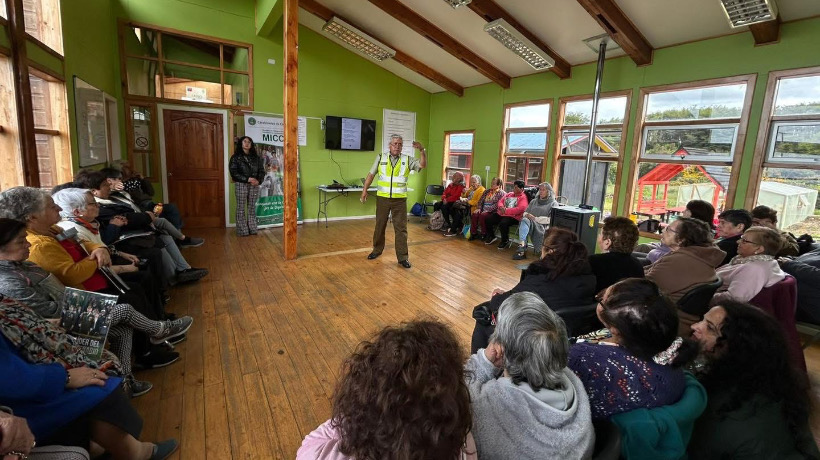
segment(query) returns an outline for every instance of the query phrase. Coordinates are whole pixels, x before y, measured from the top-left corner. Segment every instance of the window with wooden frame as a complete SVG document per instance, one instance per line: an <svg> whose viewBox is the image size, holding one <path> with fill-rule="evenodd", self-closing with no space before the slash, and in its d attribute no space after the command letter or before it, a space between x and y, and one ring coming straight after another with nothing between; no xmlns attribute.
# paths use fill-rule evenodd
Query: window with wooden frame
<svg viewBox="0 0 820 460"><path fill-rule="evenodd" d="M534 186L543 181L550 122L551 102L529 102L522 104L509 105L505 107L505 115L504 134L502 143L501 168L505 190L511 191L515 180L523 180L527 186Z"/></svg>
<svg viewBox="0 0 820 460"><path fill-rule="evenodd" d="M472 173L472 169L474 142L474 131L454 131L445 133L445 141L443 170L444 174L443 181L448 182L452 180L452 175L456 172L461 172L465 180L465 184L469 184L469 179Z"/></svg>
<svg viewBox="0 0 820 460"><path fill-rule="evenodd" d="M752 174L746 199L746 206L749 210L756 205L766 205L778 212L778 228L799 235L803 234L820 235L820 160L820 67L804 69L772 72L769 77L763 111L763 118L757 140Z"/></svg>
<svg viewBox="0 0 820 460"><path fill-rule="evenodd" d="M619 180L619 171L623 170L622 164L631 91L604 94L599 101L591 174L591 184L588 204L600 209L605 217L616 212ZM589 132L592 113L592 99L588 96L561 98L559 122L560 142L556 144L556 152L554 158L552 182L557 194L566 199L568 204L577 205L582 202L587 151L589 146Z"/></svg>
<svg viewBox="0 0 820 460"><path fill-rule="evenodd" d="M29 69L29 74L34 122L34 128L40 184L41 188L49 190L56 185L70 181L73 176L68 131L68 121L65 86L64 82L33 69Z"/></svg>
<svg viewBox="0 0 820 460"><path fill-rule="evenodd" d="M3 110L0 110L0 190L4 190L24 183L24 176L19 141L19 131L11 59L4 54L0 54L0 100L5 100Z"/></svg>
<svg viewBox="0 0 820 460"><path fill-rule="evenodd" d="M253 108L252 45L205 36L132 23L120 23L121 72L124 92L127 98L172 101L184 101L188 104L242 108Z"/></svg>
<svg viewBox="0 0 820 460"><path fill-rule="evenodd" d="M63 56L63 47L61 23L60 0L22 0L25 29L26 34L45 45L59 55Z"/></svg>
<svg viewBox="0 0 820 460"><path fill-rule="evenodd" d="M134 171L147 178L159 178L159 172L157 142L156 104L145 104L131 103L126 105L126 113L130 129L126 135L126 141L128 145L129 161Z"/></svg>
<svg viewBox="0 0 820 460"><path fill-rule="evenodd" d="M642 89L639 104L639 130L636 134L628 193L627 210L643 216L664 219L683 211L688 200L699 199L712 203L718 212L732 206L746 134L751 101L755 83L755 75L742 76Z"/></svg>

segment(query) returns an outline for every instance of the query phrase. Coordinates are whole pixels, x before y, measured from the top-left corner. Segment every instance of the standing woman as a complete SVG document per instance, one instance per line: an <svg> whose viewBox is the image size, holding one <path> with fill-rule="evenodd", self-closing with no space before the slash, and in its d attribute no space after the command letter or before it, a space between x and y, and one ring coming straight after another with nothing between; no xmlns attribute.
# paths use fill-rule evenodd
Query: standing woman
<svg viewBox="0 0 820 460"><path fill-rule="evenodd" d="M235 151L229 162L229 171L235 185L236 207L236 217L237 235L242 236L253 235L257 233L256 203L259 197L260 191L259 186L265 175L262 159L258 155L253 140L247 136L242 136L237 143Z"/></svg>

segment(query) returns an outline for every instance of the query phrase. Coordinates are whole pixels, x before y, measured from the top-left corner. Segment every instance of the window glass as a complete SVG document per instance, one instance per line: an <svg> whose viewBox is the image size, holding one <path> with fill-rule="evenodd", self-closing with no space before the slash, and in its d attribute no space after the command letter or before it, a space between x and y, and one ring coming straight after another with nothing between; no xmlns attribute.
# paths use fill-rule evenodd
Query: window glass
<svg viewBox="0 0 820 460"><path fill-rule="evenodd" d="M778 80L777 89L774 106L774 115L820 115L820 76L809 76L805 77L785 78Z"/></svg>
<svg viewBox="0 0 820 460"><path fill-rule="evenodd" d="M613 206L615 185L617 178L617 162L611 161L593 161L591 173L591 184L588 203L603 211L603 218L611 215ZM578 159L563 159L560 164L558 191L559 195L566 198L568 204L573 205L581 204L583 192L585 169L586 161Z"/></svg>
<svg viewBox="0 0 820 460"><path fill-rule="evenodd" d="M453 174L457 171L461 172L465 177L465 184L469 184L469 177L472 171L473 137L473 133L453 133L447 135L447 154L445 166L445 177L447 181L451 180Z"/></svg>
<svg viewBox="0 0 820 460"><path fill-rule="evenodd" d="M0 190L24 184L21 153L19 145L19 134L11 60L4 55L0 54L0 100L4 101L3 110L0 110L0 154Z"/></svg>
<svg viewBox="0 0 820 460"><path fill-rule="evenodd" d="M133 58L127 58L126 63L128 93L132 95L147 96L159 96L158 83L158 61Z"/></svg>
<svg viewBox="0 0 820 460"><path fill-rule="evenodd" d="M229 45L223 45L223 61L225 69L240 71L248 71L249 65L249 52L248 48L242 47L237 47Z"/></svg>
<svg viewBox="0 0 820 460"><path fill-rule="evenodd" d="M509 153L544 156L547 142L547 132L513 132L508 134L507 149Z"/></svg>
<svg viewBox="0 0 820 460"><path fill-rule="evenodd" d="M40 186L47 190L72 178L72 171L67 122L67 108L65 96L65 84L60 81L50 81L30 73L31 93L35 130L35 139L39 174Z"/></svg>
<svg viewBox="0 0 820 460"><path fill-rule="evenodd" d="M820 171L811 169L783 168L764 168L756 204L768 206L777 211L778 215L777 225L781 230L788 231L795 235L809 234L815 236L820 235L820 201L818 195L820 191Z"/></svg>
<svg viewBox="0 0 820 460"><path fill-rule="evenodd" d="M768 160L774 162L792 162L820 164L820 121L812 122L774 123L772 127L772 138Z"/></svg>
<svg viewBox="0 0 820 460"><path fill-rule="evenodd" d="M699 160L720 161L731 161L733 157L734 147L736 139L737 124L716 126L646 127L644 135L644 149L641 158L686 161Z"/></svg>
<svg viewBox="0 0 820 460"><path fill-rule="evenodd" d="M626 108L627 98L626 96L611 98L603 98L599 100L597 124L622 124ZM564 125L590 124L592 109L592 99L567 102L565 106Z"/></svg>
<svg viewBox="0 0 820 460"><path fill-rule="evenodd" d="M519 157L508 156L506 161L506 165L504 179L505 190L511 191L515 180L523 180L527 186L535 186L542 182L543 158Z"/></svg>
<svg viewBox="0 0 820 460"><path fill-rule="evenodd" d="M723 166L671 163L662 163L640 162L632 209L639 214L661 216L665 217L668 211L681 211L690 200L697 199L712 203L718 211L723 209L731 176L731 166Z"/></svg>
<svg viewBox="0 0 820 460"><path fill-rule="evenodd" d="M62 55L63 49L60 8L60 4L59 0L22 0L25 29L26 33L35 38L53 50Z"/></svg>
<svg viewBox="0 0 820 460"><path fill-rule="evenodd" d="M544 127L549 126L550 104L542 104L538 105L529 105L509 108L509 121L508 128Z"/></svg>
<svg viewBox="0 0 820 460"><path fill-rule="evenodd" d="M209 66L219 68L220 66L220 46L218 43L210 42L193 38L163 33L161 39L163 55L163 59L170 61L175 61L193 64Z"/></svg>
<svg viewBox="0 0 820 460"><path fill-rule="evenodd" d="M586 156L589 145L589 131L562 131L562 140L561 155L581 155ZM595 145L593 153L595 156L618 157L622 134L621 131L597 131Z"/></svg>
<svg viewBox="0 0 820 460"><path fill-rule="evenodd" d="M125 32L123 41L126 53L127 55L136 56L158 58L157 46L158 46L157 32L153 30L136 27L128 27Z"/></svg>
<svg viewBox="0 0 820 460"><path fill-rule="evenodd" d="M164 98L172 99L220 104L223 100L222 89L220 82L220 71L167 63L164 66ZM226 101L230 100L230 88L226 88L227 94Z"/></svg>
<svg viewBox="0 0 820 460"><path fill-rule="evenodd" d="M246 106L250 106L249 97L250 79L248 75L225 72L224 74L225 92L226 96L225 103L233 105Z"/></svg>
<svg viewBox="0 0 820 460"><path fill-rule="evenodd" d="M730 85L698 88L683 90L652 93L648 95L646 114L646 121L662 121L737 118L741 116L746 90L746 83Z"/></svg>

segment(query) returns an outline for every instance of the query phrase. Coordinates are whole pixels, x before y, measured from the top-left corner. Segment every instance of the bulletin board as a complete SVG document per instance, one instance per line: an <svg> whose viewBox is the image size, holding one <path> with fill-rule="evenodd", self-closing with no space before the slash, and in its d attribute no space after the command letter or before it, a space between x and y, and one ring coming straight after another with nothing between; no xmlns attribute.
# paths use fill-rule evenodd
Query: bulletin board
<svg viewBox="0 0 820 460"><path fill-rule="evenodd" d="M79 167L85 167L105 163L108 158L108 138L106 118L106 103L104 93L76 76L74 76L74 89L76 122L79 156Z"/></svg>

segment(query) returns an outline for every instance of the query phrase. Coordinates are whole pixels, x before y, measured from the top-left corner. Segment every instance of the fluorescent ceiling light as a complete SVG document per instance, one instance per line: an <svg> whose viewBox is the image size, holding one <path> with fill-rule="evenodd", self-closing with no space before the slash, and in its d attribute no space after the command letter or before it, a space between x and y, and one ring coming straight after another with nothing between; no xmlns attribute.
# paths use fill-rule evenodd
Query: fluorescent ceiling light
<svg viewBox="0 0 820 460"><path fill-rule="evenodd" d="M334 36L360 53L367 57L380 62L393 57L396 53L396 51L351 25L334 16L321 29L327 33Z"/></svg>
<svg viewBox="0 0 820 460"><path fill-rule="evenodd" d="M488 23L483 27L487 33L516 54L536 70L542 70L554 67L555 61L503 19L498 19Z"/></svg>
<svg viewBox="0 0 820 460"><path fill-rule="evenodd" d="M752 24L774 20L777 16L777 8L774 0L720 0L732 28L747 26Z"/></svg>
<svg viewBox="0 0 820 460"><path fill-rule="evenodd" d="M449 4L451 7L456 8L466 5L472 2L470 1L472 0L445 0L445 2Z"/></svg>

